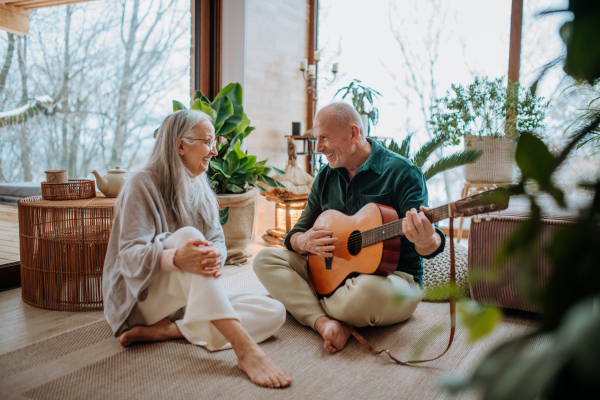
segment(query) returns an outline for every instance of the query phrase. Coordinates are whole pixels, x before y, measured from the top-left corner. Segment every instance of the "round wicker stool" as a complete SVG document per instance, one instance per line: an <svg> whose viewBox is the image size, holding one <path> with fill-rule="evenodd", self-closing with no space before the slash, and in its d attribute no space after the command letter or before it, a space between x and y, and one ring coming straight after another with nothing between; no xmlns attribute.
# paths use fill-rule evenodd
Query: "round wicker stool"
<svg viewBox="0 0 600 400"><path fill-rule="evenodd" d="M18 202L19 233L20 239L22 297L27 304L47 309L63 311L91 311L103 309L102 290L102 280L103 266L114 215L115 198L107 198L98 192L97 197L89 199L55 201L43 200L40 195L23 199Z"/></svg>

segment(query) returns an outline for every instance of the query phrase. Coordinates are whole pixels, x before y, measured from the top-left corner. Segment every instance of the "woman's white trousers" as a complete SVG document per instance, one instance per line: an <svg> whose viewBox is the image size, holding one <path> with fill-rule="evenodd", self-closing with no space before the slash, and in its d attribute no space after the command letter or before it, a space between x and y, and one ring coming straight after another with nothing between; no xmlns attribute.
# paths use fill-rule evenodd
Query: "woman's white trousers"
<svg viewBox="0 0 600 400"><path fill-rule="evenodd" d="M185 272L159 272L149 285L147 298L137 304L148 325L152 325L165 318L174 315L181 307L186 307L183 318L175 321L184 337L193 344L204 346L211 351L226 349L231 347L227 340L210 321L225 319L235 319L240 321L243 327L257 343L265 340L273 335L285 322L286 312L281 302L264 296L229 292L225 291L219 279ZM203 234L195 228L186 227L177 231L164 241L165 249L178 248L191 239L204 238Z"/></svg>

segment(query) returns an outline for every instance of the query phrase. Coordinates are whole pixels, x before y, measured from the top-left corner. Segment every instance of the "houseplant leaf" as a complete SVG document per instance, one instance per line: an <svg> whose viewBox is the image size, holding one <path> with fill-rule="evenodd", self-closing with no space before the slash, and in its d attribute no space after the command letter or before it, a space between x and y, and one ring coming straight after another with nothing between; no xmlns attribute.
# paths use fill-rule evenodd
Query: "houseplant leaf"
<svg viewBox="0 0 600 400"><path fill-rule="evenodd" d="M232 176L225 172L224 166L222 164L222 160L212 160L210 163L211 168L212 168L216 171L220 172L222 174L227 178L232 178L230 177Z"/></svg>
<svg viewBox="0 0 600 400"><path fill-rule="evenodd" d="M266 175L259 175L259 179L269 186L274 187L282 188L285 189L285 186L278 181Z"/></svg>
<svg viewBox="0 0 600 400"><path fill-rule="evenodd" d="M261 192L265 192L266 190L265 188L259 185L252 183L249 185L251 186L258 189Z"/></svg>
<svg viewBox="0 0 600 400"><path fill-rule="evenodd" d="M220 225L222 226L226 224L228 220L229 216L229 207L227 207L219 211L219 217Z"/></svg>
<svg viewBox="0 0 600 400"><path fill-rule="evenodd" d="M227 96L234 105L242 105L243 99L243 93L241 85L238 83L230 83L219 92L215 97L214 101L218 100L219 98Z"/></svg>
<svg viewBox="0 0 600 400"><path fill-rule="evenodd" d="M176 100L173 100L173 112L175 112L181 110L186 110L187 108L180 102Z"/></svg>
<svg viewBox="0 0 600 400"><path fill-rule="evenodd" d="M285 175L285 171L282 170L278 168L271 166L270 168L274 171L279 175Z"/></svg>
<svg viewBox="0 0 600 400"><path fill-rule="evenodd" d="M244 191L243 188L240 187L234 184L230 183L228 184L227 185L227 189L234 193L241 193Z"/></svg>
<svg viewBox="0 0 600 400"><path fill-rule="evenodd" d="M410 149L410 143L412 136L412 134L408 134L406 138L402 141L400 148L400 152L398 154L408 159L409 159Z"/></svg>
<svg viewBox="0 0 600 400"><path fill-rule="evenodd" d="M257 128L249 126L244 130L243 135L244 133L244 138L246 138L252 131L256 129Z"/></svg>
<svg viewBox="0 0 600 400"><path fill-rule="evenodd" d="M205 96L199 91L196 91L194 96L194 100L198 100L197 99L203 102L210 104L210 103L209 99Z"/></svg>
<svg viewBox="0 0 600 400"><path fill-rule="evenodd" d="M217 117L215 121L215 129L218 134L221 135L220 129L226 120L234 113L233 106L229 98L225 96L226 97L221 97L214 101L211 106L217 113Z"/></svg>
<svg viewBox="0 0 600 400"><path fill-rule="evenodd" d="M442 172L448 170L461 166L468 164L473 163L484 153L479 150L467 150L465 151L461 151L454 153L439 160L430 166L424 173L425 180L428 180L437 174Z"/></svg>
<svg viewBox="0 0 600 400"><path fill-rule="evenodd" d="M427 142L420 148L412 159L413 163L421 169L429 157L434 151L443 146L446 141L447 140L445 136L440 135L435 137Z"/></svg>

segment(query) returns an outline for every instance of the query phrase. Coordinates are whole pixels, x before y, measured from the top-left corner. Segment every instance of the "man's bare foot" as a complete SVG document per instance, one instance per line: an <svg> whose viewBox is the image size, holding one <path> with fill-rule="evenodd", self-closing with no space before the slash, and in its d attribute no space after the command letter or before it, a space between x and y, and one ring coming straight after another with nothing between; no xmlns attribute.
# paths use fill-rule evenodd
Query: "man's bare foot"
<svg viewBox="0 0 600 400"><path fill-rule="evenodd" d="M261 386L273 388L281 388L289 386L292 381L262 350L258 345L254 345L246 351L241 352L238 356L238 367L247 374L251 381Z"/></svg>
<svg viewBox="0 0 600 400"><path fill-rule="evenodd" d="M164 319L151 326L137 326L119 336L118 340L121 346L125 347L138 342L152 342L183 338L183 336L180 331L175 322L171 322L168 318L164 318Z"/></svg>
<svg viewBox="0 0 600 400"><path fill-rule="evenodd" d="M315 329L320 333L324 340L324 348L332 354L343 349L351 333L337 321L324 316L320 316L315 323Z"/></svg>

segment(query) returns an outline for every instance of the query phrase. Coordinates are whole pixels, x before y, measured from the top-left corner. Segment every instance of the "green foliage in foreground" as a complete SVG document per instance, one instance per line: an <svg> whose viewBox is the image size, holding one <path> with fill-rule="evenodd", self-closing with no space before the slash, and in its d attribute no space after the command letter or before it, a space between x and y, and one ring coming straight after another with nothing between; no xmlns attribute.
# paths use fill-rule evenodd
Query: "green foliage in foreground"
<svg viewBox="0 0 600 400"><path fill-rule="evenodd" d="M525 336L509 341L490 353L469 378L447 378L444 385L453 392L469 389L479 389L483 399L505 400L538 399L597 398L600 391L600 180L581 184L594 192L590 204L581 210L575 223L558 228L544 247L543 254L552 264L552 273L546 286L538 290L535 259L541 255L531 253L534 244L539 242L542 225L540 208L535 197L530 195L531 215L503 245L496 255L496 262L500 264L509 257L520 259L519 272L521 291L541 308L539 329ZM600 124L600 114L594 113L586 117L584 125L573 133L565 148L558 154L552 154L542 141L530 132L521 133L516 152L516 161L523 174L520 183L509 190L514 194L524 194L526 183L533 181L560 206L565 206L565 196L562 190L553 184L553 176L571 153L598 131ZM600 43L597 39L597 28L600 24L600 2L571 0L568 8L575 18L564 25L560 32L567 46L565 71L574 78L583 80L592 86L600 77ZM546 339L548 344L543 350L531 351L532 340Z"/></svg>
<svg viewBox="0 0 600 400"><path fill-rule="evenodd" d="M410 154L410 142L413 134L409 134L399 146L393 139L389 145L381 144L388 149L408 159L418 167L422 169L428 160L429 156L435 151L441 147L447 142L447 138L443 136L438 136L427 142L412 156ZM425 179L428 180L437 174L454 168L475 162L484 152L480 150L468 150L464 151L459 151L444 157L429 166L424 172Z"/></svg>

